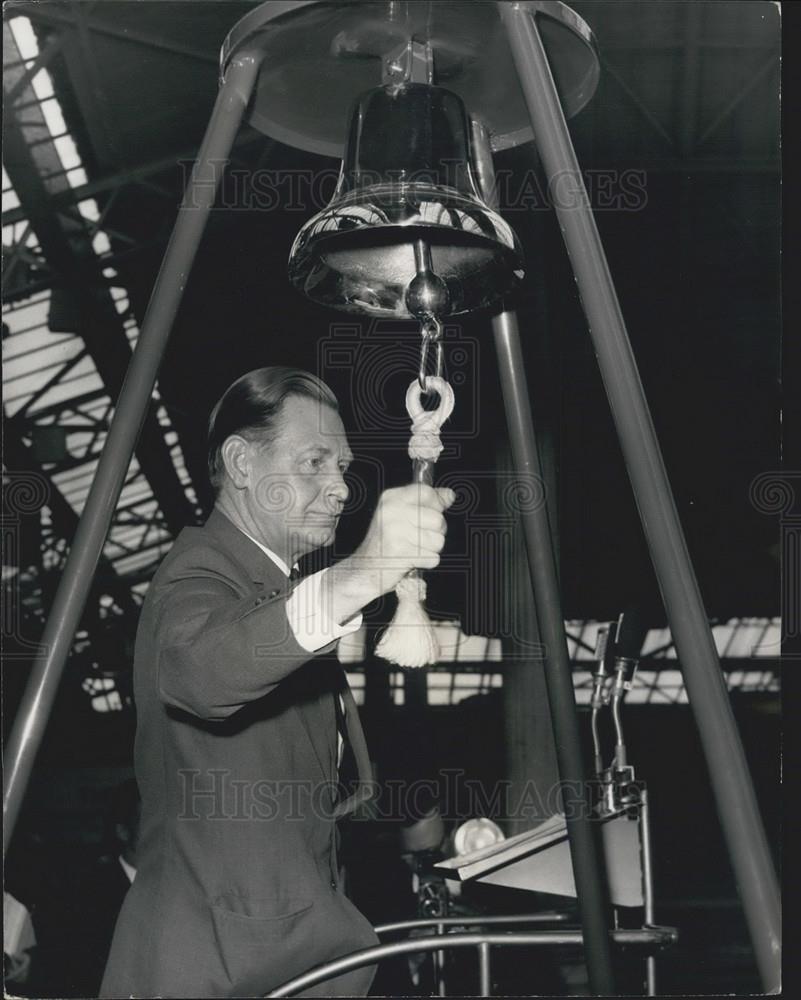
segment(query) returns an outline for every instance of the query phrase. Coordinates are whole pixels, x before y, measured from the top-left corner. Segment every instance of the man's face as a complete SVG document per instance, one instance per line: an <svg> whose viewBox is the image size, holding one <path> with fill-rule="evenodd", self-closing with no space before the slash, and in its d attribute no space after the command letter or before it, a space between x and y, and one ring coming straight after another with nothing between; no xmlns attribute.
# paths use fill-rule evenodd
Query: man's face
<svg viewBox="0 0 801 1000"><path fill-rule="evenodd" d="M304 396L290 396L285 399L278 418L278 431L274 441L266 445L255 444L251 451L251 470L248 504L253 518L261 529L266 544L277 551L288 553L292 562L304 554L333 542L339 518L348 496L344 474L353 457L347 442L344 426L337 412L329 406Z"/></svg>

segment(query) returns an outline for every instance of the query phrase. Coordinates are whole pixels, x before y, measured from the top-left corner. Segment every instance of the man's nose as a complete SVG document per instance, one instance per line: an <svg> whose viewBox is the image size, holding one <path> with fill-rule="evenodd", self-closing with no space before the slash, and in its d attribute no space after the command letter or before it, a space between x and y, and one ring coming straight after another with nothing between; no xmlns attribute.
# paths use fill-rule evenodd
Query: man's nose
<svg viewBox="0 0 801 1000"><path fill-rule="evenodd" d="M328 488L327 495L329 501L337 506L343 506L349 497L349 489L343 475L340 471L334 478Z"/></svg>

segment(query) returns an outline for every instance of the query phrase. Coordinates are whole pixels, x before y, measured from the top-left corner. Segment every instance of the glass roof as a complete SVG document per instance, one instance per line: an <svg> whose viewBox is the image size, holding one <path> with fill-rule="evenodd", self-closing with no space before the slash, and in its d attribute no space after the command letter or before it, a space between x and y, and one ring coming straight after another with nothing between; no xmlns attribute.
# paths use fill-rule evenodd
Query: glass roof
<svg viewBox="0 0 801 1000"><path fill-rule="evenodd" d="M16 269L47 267L33 227L24 219L3 227L6 293L3 308L3 382L5 419L17 418L23 437L31 440L36 453L38 442L49 440L47 428L62 432L65 454L50 462L44 449L41 468L77 515L81 515L113 415L113 403L82 337L76 332L54 331L51 316L52 294L48 288L20 297L11 281ZM86 184L87 177L74 140L69 133L47 69L43 66L26 82L14 108L29 147L49 191ZM156 565L168 549L172 537L160 517L159 507L134 455L130 465L104 552L120 575L130 575ZM113 253L97 201L91 197L76 203L69 219L81 232L102 264ZM27 17L10 18L4 42L6 57L10 46L16 48L18 73L30 70L41 56L36 36ZM191 503L197 503L177 437L156 391L156 415L177 474ZM136 319L130 312L126 288L114 283L118 272L110 264L101 269L131 348L135 348L139 332ZM20 207L20 201L4 167L2 198L3 212Z"/></svg>

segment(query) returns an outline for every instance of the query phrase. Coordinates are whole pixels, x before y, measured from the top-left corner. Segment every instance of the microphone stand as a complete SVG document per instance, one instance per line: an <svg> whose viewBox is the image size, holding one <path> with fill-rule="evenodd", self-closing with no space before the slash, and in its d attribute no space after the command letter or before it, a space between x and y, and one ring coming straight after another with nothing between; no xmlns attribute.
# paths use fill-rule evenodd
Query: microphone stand
<svg viewBox="0 0 801 1000"><path fill-rule="evenodd" d="M627 692L631 690L638 665L644 634L628 625L624 632L624 614L617 621L614 640L610 642L611 625L601 626L596 637L595 664L591 702L591 723L596 777L600 787L598 811L600 818L624 812L627 818L639 822L643 892L644 924L647 928L655 923L650 820L647 789L642 781L636 781L634 766L629 763L622 722L622 707ZM615 745L611 763L605 768L599 731L599 721L602 710L609 706L615 733ZM645 988L647 996L656 996L656 971L655 956L646 957ZM615 654L611 672L607 666L611 652Z"/></svg>

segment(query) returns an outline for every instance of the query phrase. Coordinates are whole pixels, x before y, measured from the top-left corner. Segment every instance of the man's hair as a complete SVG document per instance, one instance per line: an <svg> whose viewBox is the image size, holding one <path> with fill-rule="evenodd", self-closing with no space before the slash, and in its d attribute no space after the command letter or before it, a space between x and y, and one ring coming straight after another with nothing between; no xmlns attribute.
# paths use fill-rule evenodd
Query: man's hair
<svg viewBox="0 0 801 1000"><path fill-rule="evenodd" d="M284 402L289 395L305 396L338 410L338 402L331 389L317 377L303 370L284 366L272 366L254 370L239 378L226 390L211 412L208 429L208 473L215 495L219 494L225 475L222 447L228 437L236 433L249 441L256 439L268 445L277 436L279 416Z"/></svg>

